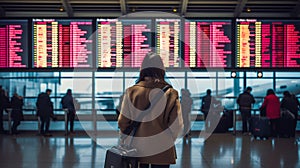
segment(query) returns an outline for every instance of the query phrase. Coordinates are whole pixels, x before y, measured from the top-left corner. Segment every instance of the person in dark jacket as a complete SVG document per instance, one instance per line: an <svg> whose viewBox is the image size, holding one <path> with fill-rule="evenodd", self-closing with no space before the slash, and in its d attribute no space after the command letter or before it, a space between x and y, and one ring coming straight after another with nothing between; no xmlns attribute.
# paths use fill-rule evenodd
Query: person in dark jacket
<svg viewBox="0 0 300 168"><path fill-rule="evenodd" d="M6 92L2 87L0 84L0 133L4 133L3 122L3 111L7 108L9 107L9 99Z"/></svg>
<svg viewBox="0 0 300 168"><path fill-rule="evenodd" d="M218 101L216 100L214 96L211 96L211 90L209 89L208 88L206 92L207 94L202 98L201 109L201 110L204 115L204 120L206 120L208 114L212 106L213 109L216 103L217 104Z"/></svg>
<svg viewBox="0 0 300 168"><path fill-rule="evenodd" d="M278 136L279 122L280 116L281 118L280 111L280 103L279 99L275 94L274 90L272 89L268 89L267 92L267 94L261 107L260 108L261 110L265 108L266 114L266 118L267 116L270 120L271 124L271 133L273 137L277 137Z"/></svg>
<svg viewBox="0 0 300 168"><path fill-rule="evenodd" d="M251 93L252 89L251 87L247 87L245 91L241 94L239 95L237 99L237 103L239 106L239 110L241 114L242 118L242 132L245 133L249 132L250 130L248 128L249 119L251 118L251 114L252 104L256 103L255 102L255 100L252 94Z"/></svg>
<svg viewBox="0 0 300 168"><path fill-rule="evenodd" d="M61 102L63 109L67 109L68 111L67 118L67 122L69 123L70 121L70 132L73 133L74 133L74 121L76 112L75 108L72 94L72 90L70 89L68 89L66 95L62 98Z"/></svg>
<svg viewBox="0 0 300 168"><path fill-rule="evenodd" d="M298 104L299 102L294 98L292 96L288 91L284 91L283 94L284 96L281 102L280 108L285 109L289 110L292 114L293 112L295 119L294 117L293 126L294 130L292 135L293 137L295 136L295 132L297 123L298 111Z"/></svg>
<svg viewBox="0 0 300 168"><path fill-rule="evenodd" d="M53 111L53 103L51 102L50 97L49 97L52 91L51 89L47 89L45 93L44 92L39 94L38 97L36 104L37 110L37 116L39 116L41 121L40 134L43 135L47 136L51 136L50 132L49 134L50 121L50 117L52 117L54 116Z"/></svg>
<svg viewBox="0 0 300 168"><path fill-rule="evenodd" d="M19 96L16 92L11 99L11 105L12 111L11 116L13 123L11 130L12 128L12 134L16 134L18 133L17 128L20 124L23 119L24 119L23 116L22 108L23 104L23 97Z"/></svg>

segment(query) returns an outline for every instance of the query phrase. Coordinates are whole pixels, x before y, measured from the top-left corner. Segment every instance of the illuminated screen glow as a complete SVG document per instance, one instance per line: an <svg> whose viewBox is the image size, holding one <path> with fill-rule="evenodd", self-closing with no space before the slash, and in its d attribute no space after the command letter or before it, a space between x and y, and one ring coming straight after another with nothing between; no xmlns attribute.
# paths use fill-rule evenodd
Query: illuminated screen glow
<svg viewBox="0 0 300 168"><path fill-rule="evenodd" d="M188 67L204 68L217 67L228 68L232 67L231 63L232 53L232 49L231 42L232 44L231 29L231 21L229 20L186 20L184 24L184 29L185 33L184 36L184 58L185 66Z"/></svg>
<svg viewBox="0 0 300 168"><path fill-rule="evenodd" d="M28 67L28 33L27 35L28 29L28 21L26 20L0 20L0 68L24 68Z"/></svg>
<svg viewBox="0 0 300 168"><path fill-rule="evenodd" d="M236 24L237 32L236 47L237 63L236 67L250 67L257 68L255 67L270 68L279 68L300 67L300 21L296 20L286 20L282 21L276 20L269 20L247 19L237 19Z"/></svg>
<svg viewBox="0 0 300 168"><path fill-rule="evenodd" d="M33 60L35 68L53 68L57 67L62 68L87 67L92 67L92 40L88 38L92 35L92 19L51 19L33 19L33 52L34 58Z"/></svg>
<svg viewBox="0 0 300 168"><path fill-rule="evenodd" d="M121 20L115 19L97 19L97 49L98 67L140 67L143 60L145 56L151 49L151 20L144 19L138 20L140 19L135 20L125 19Z"/></svg>
<svg viewBox="0 0 300 168"><path fill-rule="evenodd" d="M161 57L164 63L165 67L179 67L180 65L180 31L180 26L181 22L180 19L156 19L155 24L156 22L156 51Z"/></svg>

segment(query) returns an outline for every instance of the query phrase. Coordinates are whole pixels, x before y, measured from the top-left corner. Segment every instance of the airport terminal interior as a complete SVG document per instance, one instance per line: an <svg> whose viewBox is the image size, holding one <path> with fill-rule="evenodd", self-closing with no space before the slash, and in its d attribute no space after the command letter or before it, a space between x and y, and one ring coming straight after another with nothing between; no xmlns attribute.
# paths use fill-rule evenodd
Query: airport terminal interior
<svg viewBox="0 0 300 168"><path fill-rule="evenodd" d="M281 102L286 90L300 101L300 0L142 0L51 0L47 1L33 0L0 0L0 84L4 93L11 99L16 94L23 97L23 118L15 133L12 127L12 109L9 105L3 109L3 131L0 135L0 168L94 168L104 167L106 151L119 143L119 134L117 109L122 104L122 96L128 88L137 82L142 61L148 52L155 52L161 56L166 72L165 79L179 93L179 101L183 98L182 89L190 91L191 109L188 114L190 122L190 133L187 137L179 136L175 143L177 155L176 164L172 164L170 168L232 168L295 168L300 167L300 131L299 104L297 114L293 116L296 123L295 136L259 137L243 132L242 116L237 101L238 96L245 91L247 87L251 87L255 102L252 106L250 114L254 117L260 116L262 105L269 89L273 89ZM37 99L39 94L47 90L51 89L50 99L53 104L53 116L50 122L50 136L41 136L40 119L37 115ZM71 89L76 112L74 124L74 132L70 132L69 124L66 122L68 113L62 106L61 101L68 89ZM201 107L202 99L207 93L208 88L218 103L215 112L209 115L206 121Z"/></svg>

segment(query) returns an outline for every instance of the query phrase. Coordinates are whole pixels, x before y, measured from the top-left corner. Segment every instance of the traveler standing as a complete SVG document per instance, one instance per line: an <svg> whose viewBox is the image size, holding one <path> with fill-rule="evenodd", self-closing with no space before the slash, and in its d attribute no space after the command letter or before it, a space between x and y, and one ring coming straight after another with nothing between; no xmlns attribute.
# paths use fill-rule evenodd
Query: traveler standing
<svg viewBox="0 0 300 168"><path fill-rule="evenodd" d="M20 124L20 122L24 119L22 110L23 102L23 97L19 96L16 92L11 99L11 107L12 109L11 116L13 123L11 130L12 128L12 134L16 134L18 133L17 128Z"/></svg>
<svg viewBox="0 0 300 168"><path fill-rule="evenodd" d="M284 91L283 94L284 96L282 100L281 99L281 103L280 107L283 109L286 109L290 111L294 116L293 125L293 132L291 136L294 137L295 135L297 121L298 115L298 104L299 102L294 98L292 96L288 91Z"/></svg>
<svg viewBox="0 0 300 168"><path fill-rule="evenodd" d="M178 93L174 88L169 88L160 98L158 102L150 104L150 100L154 101L156 97L157 93L162 93L161 89L169 85L165 80L165 69L160 56L154 53L148 53L143 60L138 81L134 86L128 88L125 93L118 121L118 125L122 134L134 122L141 113L146 112L146 114L140 122L140 123L135 136L132 142L134 147L136 147L138 152L138 160L140 164L140 168L148 168L151 163L151 168L168 168L172 164L176 164L176 149L174 144L178 134L182 132L182 116L180 108L180 102L178 97Z"/></svg>
<svg viewBox="0 0 300 168"><path fill-rule="evenodd" d="M0 134L3 134L4 133L3 122L3 112L7 107L8 109L9 103L9 99L6 92L2 87L2 85L0 85Z"/></svg>
<svg viewBox="0 0 300 168"><path fill-rule="evenodd" d="M53 104L50 99L50 97L49 97L52 91L51 89L46 89L46 90L45 94L44 92L39 94L38 97L36 104L37 110L37 116L39 116L41 121L40 134L43 135L47 136L51 136L50 132L49 134L50 121L50 117L54 115L53 112Z"/></svg>
<svg viewBox="0 0 300 168"><path fill-rule="evenodd" d="M61 102L63 109L67 109L68 111L67 118L67 122L70 123L70 132L73 133L74 133L74 121L76 112L74 103L74 99L72 95L72 90L70 89L68 89L66 95L62 98Z"/></svg>
<svg viewBox="0 0 300 168"><path fill-rule="evenodd" d="M216 104L220 104L220 102L216 100L217 99L213 96L211 96L211 90L209 89L207 89L206 94L202 99L201 107L201 111L204 115L204 119L205 121L210 110L214 109Z"/></svg>
<svg viewBox="0 0 300 168"><path fill-rule="evenodd" d="M274 90L272 89L268 89L267 92L266 96L262 105L260 108L261 110L264 109L265 109L266 113L266 118L267 116L270 120L271 124L271 134L273 137L277 137L278 135L279 124L280 114L280 103L279 99L275 94Z"/></svg>
<svg viewBox="0 0 300 168"><path fill-rule="evenodd" d="M183 132L186 138L190 136L190 129L191 125L190 116L192 108L193 101L191 97L191 94L188 89L181 89L181 105L182 113L184 128Z"/></svg>
<svg viewBox="0 0 300 168"><path fill-rule="evenodd" d="M252 94L251 93L252 89L251 87L247 87L245 91L241 94L239 95L237 99L237 103L239 106L239 110L241 114L242 118L242 133L246 134L247 133L250 131L248 126L250 118L251 118L251 112L252 106L255 102L255 100Z"/></svg>

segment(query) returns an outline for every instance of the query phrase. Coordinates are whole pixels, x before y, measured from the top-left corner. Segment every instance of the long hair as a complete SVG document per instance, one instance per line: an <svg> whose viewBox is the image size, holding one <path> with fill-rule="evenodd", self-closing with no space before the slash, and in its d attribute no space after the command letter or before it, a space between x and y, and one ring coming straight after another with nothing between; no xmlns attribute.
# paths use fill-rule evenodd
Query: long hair
<svg viewBox="0 0 300 168"><path fill-rule="evenodd" d="M141 81L144 81L145 79L145 77L149 77L161 80L161 81L165 82L164 78L165 76L165 71L161 69L157 68L145 68L147 69L142 69L140 72L139 77L137 81L137 83Z"/></svg>
<svg viewBox="0 0 300 168"><path fill-rule="evenodd" d="M267 96L272 94L275 95L275 93L273 89L268 89L267 92Z"/></svg>
<svg viewBox="0 0 300 168"><path fill-rule="evenodd" d="M162 82L167 83L164 78L165 78L165 70L163 62L160 56L155 53L151 52L145 56L145 57L142 63L139 76L136 83L140 82L145 80L145 77L149 77L151 78L158 79Z"/></svg>

